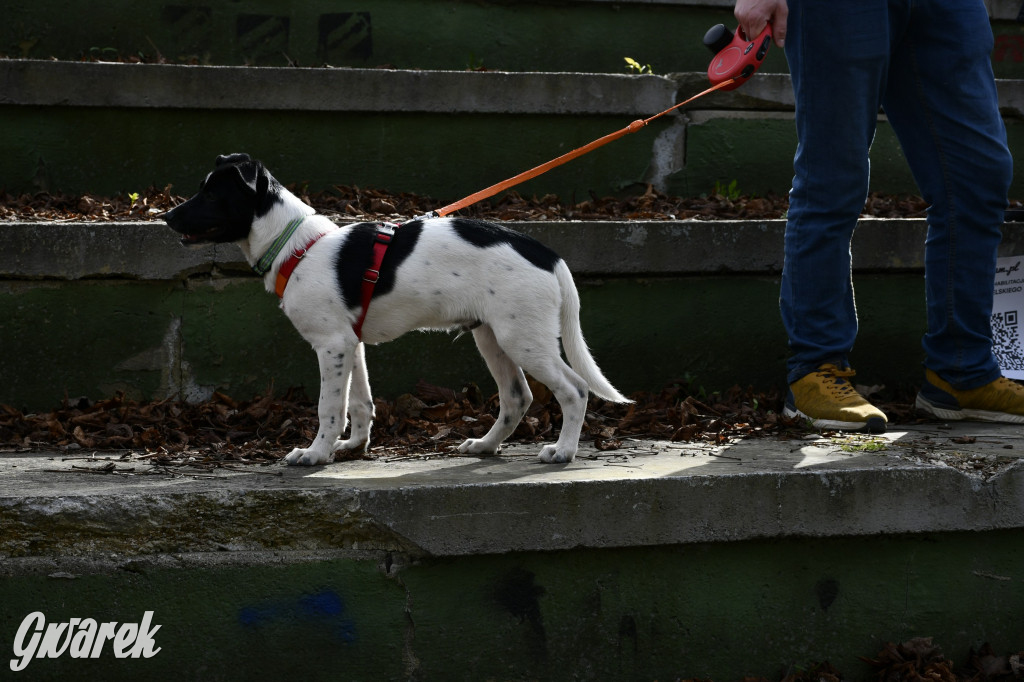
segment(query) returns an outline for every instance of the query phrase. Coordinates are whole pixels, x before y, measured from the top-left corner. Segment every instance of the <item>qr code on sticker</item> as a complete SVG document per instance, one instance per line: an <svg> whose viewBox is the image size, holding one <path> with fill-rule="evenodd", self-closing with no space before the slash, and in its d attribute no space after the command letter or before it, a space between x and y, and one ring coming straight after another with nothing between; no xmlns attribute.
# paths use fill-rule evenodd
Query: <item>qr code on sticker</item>
<svg viewBox="0 0 1024 682"><path fill-rule="evenodd" d="M1002 371L1013 370L1017 371L1024 370L1024 353L1022 353L1019 332L1017 311L1007 311L992 314L993 352Z"/></svg>

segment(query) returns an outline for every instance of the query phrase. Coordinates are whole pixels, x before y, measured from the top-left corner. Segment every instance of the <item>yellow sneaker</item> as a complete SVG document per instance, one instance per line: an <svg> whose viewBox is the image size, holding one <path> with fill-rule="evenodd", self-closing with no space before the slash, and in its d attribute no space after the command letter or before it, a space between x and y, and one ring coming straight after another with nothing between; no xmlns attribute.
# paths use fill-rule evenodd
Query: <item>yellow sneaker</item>
<svg viewBox="0 0 1024 682"><path fill-rule="evenodd" d="M873 433L885 433L887 417L858 393L848 379L856 374L852 369L841 369L833 364L823 364L815 371L791 384L784 411L785 416L807 418L817 430L867 431Z"/></svg>
<svg viewBox="0 0 1024 682"><path fill-rule="evenodd" d="M976 389L962 391L955 389L931 370L926 370L926 380L918 394L915 403L917 408L942 419L951 420L971 420L1012 423L1024 423L1024 386L1003 377Z"/></svg>

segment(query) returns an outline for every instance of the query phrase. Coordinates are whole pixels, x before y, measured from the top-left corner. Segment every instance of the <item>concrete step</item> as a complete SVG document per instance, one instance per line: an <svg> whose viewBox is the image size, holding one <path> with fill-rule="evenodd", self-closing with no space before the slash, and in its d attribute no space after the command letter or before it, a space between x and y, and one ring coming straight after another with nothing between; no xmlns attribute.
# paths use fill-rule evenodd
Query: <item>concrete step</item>
<svg viewBox="0 0 1024 682"><path fill-rule="evenodd" d="M219 390L242 400L275 387L303 386L316 396L319 374L313 354L278 309L277 299L265 293L233 244L186 250L161 222L146 223L17 223L0 226L0 327L5 351L0 354L0 402L35 411L51 409L66 396L104 397L122 391L137 399L169 397L202 400ZM511 223L559 252L574 272L583 302L582 324L589 343L607 376L623 391L656 390L683 378L710 391L750 385L763 390L779 387L785 374L786 341L777 310L778 278L781 272L784 221L632 221ZM913 388L920 382L920 337L924 330L923 253L924 220L863 220L857 230L853 251L861 331L853 360L863 384ZM457 388L471 380L486 388L493 383L468 337L454 347L450 335L417 333L368 350L370 378L376 394L392 398L410 391L420 379ZM1021 224L1005 226L1001 255L1024 255Z"/></svg>
<svg viewBox="0 0 1024 682"><path fill-rule="evenodd" d="M570 72L461 72L401 70L261 68L0 60L0 126L16 132L0 141L0 182L8 192L41 191L128 193L153 185L189 193L217 154L244 150L263 160L279 179L318 190L341 184L384 188L455 200L662 111L706 88L707 78L701 71L639 76ZM695 196L732 183L744 194L786 193L790 186L795 138L788 75L763 73L735 92L709 95L635 133L516 188L525 195L555 194L570 202L651 185L673 195ZM888 193L917 191L894 136L883 117L872 152L872 190ZM1024 146L1022 81L1010 80L998 84L1012 150ZM1011 196L1024 196L1024 180L1012 186Z"/></svg>
<svg viewBox="0 0 1024 682"><path fill-rule="evenodd" d="M541 679L664 680L668 675L733 680L750 673L777 678L789 667L828 660L850 679L869 679L870 669L857 657L874 655L885 642L929 635L957 662L986 641L998 652L1016 651L1023 640L1024 441L1018 427L960 424L893 425L887 436L744 440L719 444L627 441L620 450L599 452L586 443L573 464L551 466L535 461L536 446L509 445L500 456L483 458L437 453L331 464L320 468L237 466L228 470L162 469L136 457L105 462L68 452L5 453L0 458L0 597L4 606L0 641L13 642L25 616L40 611L50 623L90 617L100 622L136 622L149 611L160 653L148 659L116 660L109 649L89 666L90 674L118 680L173 673L212 679L274 675L287 669L315 678L376 679L483 679L510 675ZM29 680L64 676L84 663L66 656L31 660Z"/></svg>

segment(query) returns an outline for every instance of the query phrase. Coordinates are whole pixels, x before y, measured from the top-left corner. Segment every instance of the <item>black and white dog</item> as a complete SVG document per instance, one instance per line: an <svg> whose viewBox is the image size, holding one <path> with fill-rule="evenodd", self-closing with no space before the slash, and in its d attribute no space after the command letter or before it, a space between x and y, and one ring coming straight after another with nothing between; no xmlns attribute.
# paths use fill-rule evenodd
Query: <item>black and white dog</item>
<svg viewBox="0 0 1024 682"><path fill-rule="evenodd" d="M465 440L458 448L463 453L494 453L517 426L533 400L523 369L549 387L563 409L563 425L557 442L543 447L538 455L544 462L570 462L576 453L590 391L611 402L630 402L605 379L587 348L579 324L579 299L569 268L553 251L531 238L493 223L457 218L417 219L399 226L363 222L339 227L280 185L262 165L245 154L220 155L195 196L162 216L187 246L209 242L236 242L269 291L278 293L283 311L317 353L321 377L318 433L309 448L297 448L285 457L289 464L315 465L330 462L337 451L367 448L374 411L362 342L379 344L416 329L471 329L479 350L497 383L500 407L496 423L482 438ZM342 439L348 415L352 418L349 438ZM559 337L571 367L561 359Z"/></svg>

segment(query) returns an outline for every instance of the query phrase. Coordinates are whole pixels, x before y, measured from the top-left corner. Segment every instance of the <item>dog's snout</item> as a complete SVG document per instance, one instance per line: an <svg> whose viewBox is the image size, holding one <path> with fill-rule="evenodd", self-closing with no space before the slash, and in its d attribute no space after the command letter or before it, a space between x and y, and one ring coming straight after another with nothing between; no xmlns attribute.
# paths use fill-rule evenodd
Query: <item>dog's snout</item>
<svg viewBox="0 0 1024 682"><path fill-rule="evenodd" d="M175 224L178 220L180 216L180 210L181 204L163 213L158 217L162 220L170 227L175 228Z"/></svg>

